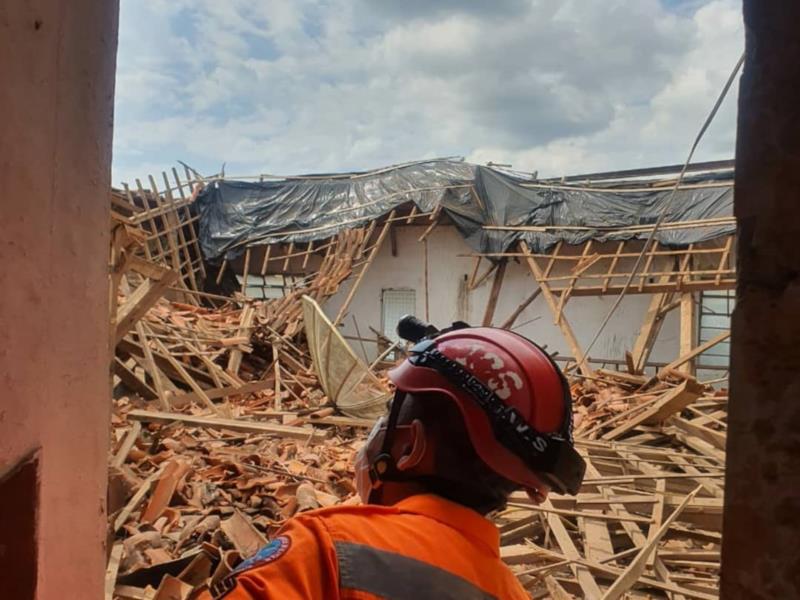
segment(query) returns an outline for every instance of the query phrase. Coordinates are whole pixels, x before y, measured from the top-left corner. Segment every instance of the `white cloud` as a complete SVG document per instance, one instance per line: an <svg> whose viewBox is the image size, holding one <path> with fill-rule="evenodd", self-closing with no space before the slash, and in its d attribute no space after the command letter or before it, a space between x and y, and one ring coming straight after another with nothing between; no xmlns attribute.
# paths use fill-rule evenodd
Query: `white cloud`
<svg viewBox="0 0 800 600"><path fill-rule="evenodd" d="M610 0L602 4L588 0L508 0L491 4L479 2L404 3L403 15L391 1L313 0L256 2L249 0L122 0L118 69L114 180L130 179L161 163L165 169L181 158L205 172L215 172L226 161L228 173L288 173L365 168L424 157L459 154L479 162L511 162L517 168L557 174L607 168L635 167L680 161L740 52L743 42L740 8L734 0L715 0L669 10L655 0ZM733 91L697 158L729 158L733 152L735 95Z"/></svg>

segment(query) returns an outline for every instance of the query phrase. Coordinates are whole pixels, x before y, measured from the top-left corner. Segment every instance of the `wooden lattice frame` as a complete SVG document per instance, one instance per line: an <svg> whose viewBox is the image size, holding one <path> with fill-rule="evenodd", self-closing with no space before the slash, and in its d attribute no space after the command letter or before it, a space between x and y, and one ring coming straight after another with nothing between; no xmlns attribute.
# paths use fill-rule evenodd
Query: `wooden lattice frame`
<svg viewBox="0 0 800 600"><path fill-rule="evenodd" d="M192 216L189 206L194 201L197 183L196 177L187 169L183 180L179 175L176 168L171 169L172 181L166 171L161 173L163 183L160 187L153 175L147 176L147 187L137 177L134 189L124 183L122 191L111 191L112 213L120 220L139 228L147 234L142 250L144 259L165 265L179 273L178 286L187 290L200 291L202 281L206 275L196 231L197 216Z"/></svg>

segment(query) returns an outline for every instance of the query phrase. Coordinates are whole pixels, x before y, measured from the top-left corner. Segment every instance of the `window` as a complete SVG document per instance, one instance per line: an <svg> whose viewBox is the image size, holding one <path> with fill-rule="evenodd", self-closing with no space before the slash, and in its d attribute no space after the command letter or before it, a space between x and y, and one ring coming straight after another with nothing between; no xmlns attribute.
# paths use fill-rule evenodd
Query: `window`
<svg viewBox="0 0 800 600"><path fill-rule="evenodd" d="M286 294L297 286L303 283L303 276L297 275L282 274L266 275L264 276L249 274L247 278L247 287L245 291L246 296L256 299L276 299L284 297ZM243 280L242 276L237 275L237 279L241 287Z"/></svg>
<svg viewBox="0 0 800 600"><path fill-rule="evenodd" d="M700 299L699 330L699 345L713 339L726 331L730 331L731 317L735 303L735 292L731 289L726 291L701 292ZM730 347L729 339L714 346L699 356L697 365L698 369L709 368L709 369L729 367Z"/></svg>
<svg viewBox="0 0 800 600"><path fill-rule="evenodd" d="M416 303L415 290L411 289L383 289L382 294L382 332L385 337L395 342L399 340L396 330L397 323L402 316L416 313Z"/></svg>

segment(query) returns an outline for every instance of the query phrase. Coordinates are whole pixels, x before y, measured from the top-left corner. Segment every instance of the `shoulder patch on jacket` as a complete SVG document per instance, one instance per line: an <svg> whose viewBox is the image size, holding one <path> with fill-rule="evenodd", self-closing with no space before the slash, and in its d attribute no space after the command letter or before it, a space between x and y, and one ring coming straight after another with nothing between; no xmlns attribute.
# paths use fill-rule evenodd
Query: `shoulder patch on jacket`
<svg viewBox="0 0 800 600"><path fill-rule="evenodd" d="M268 564L277 560L285 554L289 549L291 545L291 539L287 536L283 535L277 537L249 558L239 564L236 568L210 588L210 593L214 600L220 600L236 588L236 577L246 571L255 568Z"/></svg>
<svg viewBox="0 0 800 600"><path fill-rule="evenodd" d="M241 563L232 571L231 575L236 575L244 571L259 567L275 561L282 557L289 549L291 545L291 540L288 536L282 535L277 537L258 551L252 556Z"/></svg>

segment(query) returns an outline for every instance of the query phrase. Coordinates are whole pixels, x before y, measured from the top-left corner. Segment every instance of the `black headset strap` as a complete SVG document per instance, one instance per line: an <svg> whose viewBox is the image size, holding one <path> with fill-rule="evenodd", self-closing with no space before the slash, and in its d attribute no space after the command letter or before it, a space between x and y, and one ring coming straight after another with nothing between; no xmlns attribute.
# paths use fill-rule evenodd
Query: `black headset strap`
<svg viewBox="0 0 800 600"><path fill-rule="evenodd" d="M391 454L392 443L400 412L403 403L406 397L406 393L396 388L394 398L390 407L386 428L380 452L371 463L369 473L372 483L390 478L397 479L399 474L395 466L395 461Z"/></svg>

